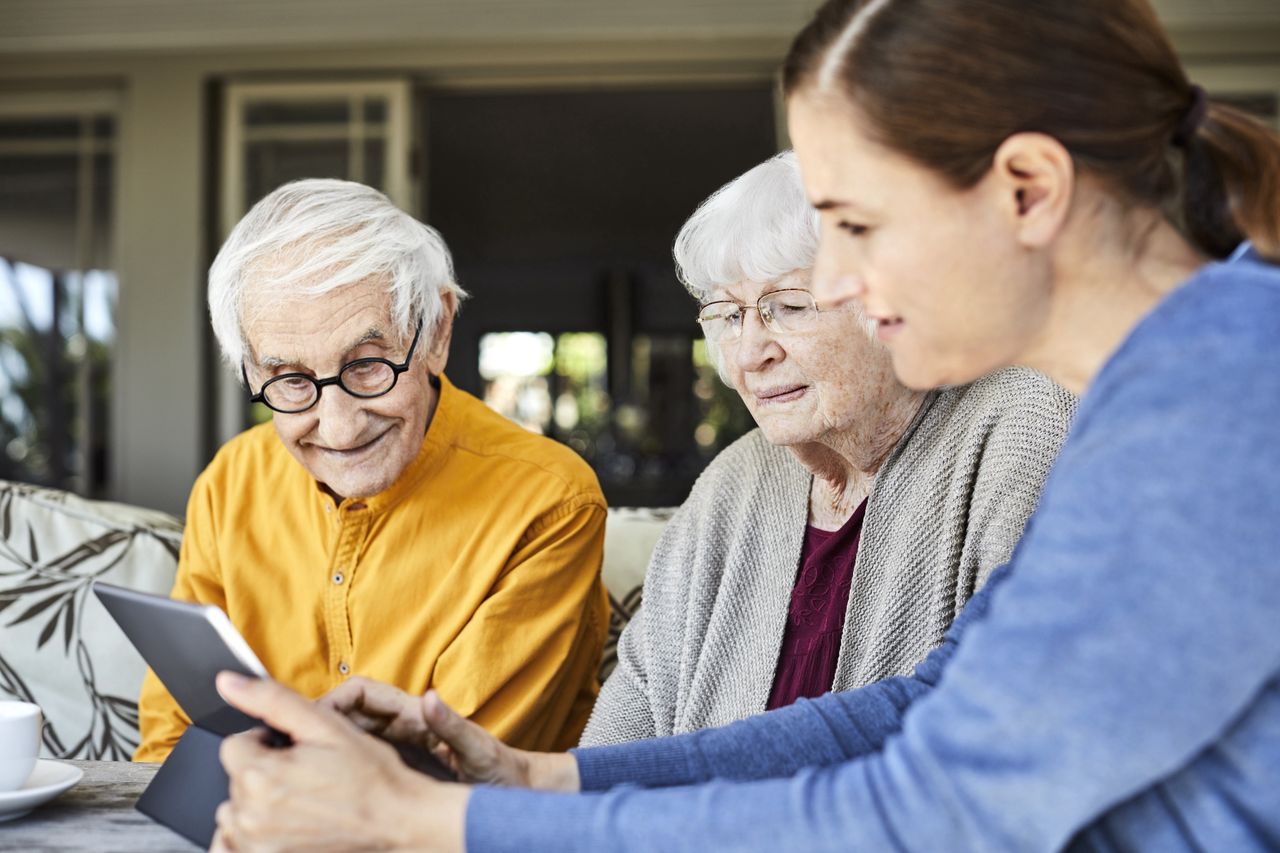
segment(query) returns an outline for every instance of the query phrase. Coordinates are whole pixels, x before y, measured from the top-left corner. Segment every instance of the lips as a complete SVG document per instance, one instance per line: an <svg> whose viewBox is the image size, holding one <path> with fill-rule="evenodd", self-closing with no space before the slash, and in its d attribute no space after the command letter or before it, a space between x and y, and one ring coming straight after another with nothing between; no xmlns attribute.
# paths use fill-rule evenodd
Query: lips
<svg viewBox="0 0 1280 853"><path fill-rule="evenodd" d="M365 443L346 449L336 449L314 445L314 449L333 459L342 460L348 460L357 457L371 449L381 441L391 430L387 430Z"/></svg>
<svg viewBox="0 0 1280 853"><path fill-rule="evenodd" d="M765 405L788 402L800 398L807 391L808 385L787 385L785 386L776 386L751 392L758 402Z"/></svg>

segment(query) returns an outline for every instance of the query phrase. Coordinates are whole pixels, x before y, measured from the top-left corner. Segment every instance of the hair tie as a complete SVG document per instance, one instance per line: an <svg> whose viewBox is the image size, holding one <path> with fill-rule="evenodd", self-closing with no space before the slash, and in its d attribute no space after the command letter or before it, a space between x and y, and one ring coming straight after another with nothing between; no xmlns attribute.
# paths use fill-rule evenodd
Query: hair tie
<svg viewBox="0 0 1280 853"><path fill-rule="evenodd" d="M1175 147L1187 147L1195 135L1207 115L1208 103L1206 92L1201 86L1193 84L1191 88L1192 100L1176 127L1171 141Z"/></svg>

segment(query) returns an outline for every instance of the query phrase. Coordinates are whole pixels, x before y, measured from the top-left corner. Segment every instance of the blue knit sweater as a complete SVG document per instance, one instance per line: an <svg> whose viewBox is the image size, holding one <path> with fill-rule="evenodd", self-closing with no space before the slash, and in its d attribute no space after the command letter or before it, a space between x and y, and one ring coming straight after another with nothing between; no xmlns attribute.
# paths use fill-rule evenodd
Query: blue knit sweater
<svg viewBox="0 0 1280 853"><path fill-rule="evenodd" d="M466 815L468 850L1051 850L1067 846L1103 850L1255 850L1280 848L1280 274L1258 263L1208 266L1141 321L1095 379L1013 560L968 605L942 645L908 678L893 679L692 735L575 751L585 791L576 796L477 788Z"/></svg>

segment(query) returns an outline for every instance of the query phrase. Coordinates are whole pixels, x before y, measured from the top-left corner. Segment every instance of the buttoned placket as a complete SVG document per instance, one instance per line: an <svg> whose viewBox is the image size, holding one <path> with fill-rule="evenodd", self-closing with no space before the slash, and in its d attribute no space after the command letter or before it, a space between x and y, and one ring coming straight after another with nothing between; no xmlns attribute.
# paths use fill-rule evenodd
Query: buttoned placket
<svg viewBox="0 0 1280 853"><path fill-rule="evenodd" d="M338 535L331 559L324 597L324 613L329 655L328 665L332 683L336 685L351 674L354 654L350 618L350 589L357 561L369 529L372 511L364 503L354 502L335 508L327 502L325 511L332 515L338 527Z"/></svg>

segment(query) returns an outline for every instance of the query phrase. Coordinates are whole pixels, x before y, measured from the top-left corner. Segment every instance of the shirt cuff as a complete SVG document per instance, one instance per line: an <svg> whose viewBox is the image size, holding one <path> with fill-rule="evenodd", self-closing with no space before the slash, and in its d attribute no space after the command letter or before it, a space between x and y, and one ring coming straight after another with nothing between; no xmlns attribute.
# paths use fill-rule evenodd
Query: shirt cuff
<svg viewBox="0 0 1280 853"><path fill-rule="evenodd" d="M623 784L652 788L692 784L704 780L701 774L697 774L689 751L688 738L656 738L616 745L571 749L571 753L577 761L582 792L604 791Z"/></svg>

